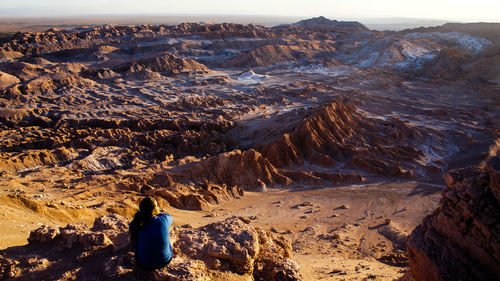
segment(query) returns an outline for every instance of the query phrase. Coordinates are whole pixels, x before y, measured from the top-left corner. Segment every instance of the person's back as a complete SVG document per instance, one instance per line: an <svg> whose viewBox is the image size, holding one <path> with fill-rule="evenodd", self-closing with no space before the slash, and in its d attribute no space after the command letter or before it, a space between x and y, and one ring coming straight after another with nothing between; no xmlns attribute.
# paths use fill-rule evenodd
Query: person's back
<svg viewBox="0 0 500 281"><path fill-rule="evenodd" d="M154 270L168 265L173 255L172 248L169 237L169 229L173 220L171 215L164 213L160 213L157 202L153 198L147 197L142 200L139 207L139 211L135 215L133 221L129 224L130 229L131 239L134 249L136 263L146 270Z"/></svg>
<svg viewBox="0 0 500 281"><path fill-rule="evenodd" d="M167 264L172 257L172 248L169 239L169 228L172 223L172 216L164 213L160 213L149 221L147 225L145 226L138 232L137 237L134 243L134 249L137 262L145 268L158 268Z"/></svg>

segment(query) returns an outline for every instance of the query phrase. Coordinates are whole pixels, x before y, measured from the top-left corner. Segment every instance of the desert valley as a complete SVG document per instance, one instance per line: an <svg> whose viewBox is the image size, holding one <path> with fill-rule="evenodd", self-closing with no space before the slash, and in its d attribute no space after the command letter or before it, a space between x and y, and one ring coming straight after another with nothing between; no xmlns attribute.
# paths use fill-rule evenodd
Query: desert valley
<svg viewBox="0 0 500 281"><path fill-rule="evenodd" d="M0 280L399 280L494 280L500 273L500 23L451 24L398 31L374 31L358 22L337 21L321 17L270 27L258 25L193 23L173 25L103 25L6 34L0 38ZM173 215L174 260L167 268L150 273L136 270L126 231L140 200L146 196L156 197L163 211Z"/></svg>

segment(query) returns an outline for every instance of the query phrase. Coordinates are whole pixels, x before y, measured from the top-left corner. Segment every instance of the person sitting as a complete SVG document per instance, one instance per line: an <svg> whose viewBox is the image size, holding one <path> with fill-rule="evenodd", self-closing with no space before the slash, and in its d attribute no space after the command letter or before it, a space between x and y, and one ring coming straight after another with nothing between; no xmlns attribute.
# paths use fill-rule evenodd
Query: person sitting
<svg viewBox="0 0 500 281"><path fill-rule="evenodd" d="M139 209L134 216L133 221L129 224L132 246L134 250L136 263L142 268L149 271L161 268L167 266L171 261L173 254L172 248L169 237L169 229L173 221L172 215L160 212L157 201L154 198L146 197L139 203Z"/></svg>

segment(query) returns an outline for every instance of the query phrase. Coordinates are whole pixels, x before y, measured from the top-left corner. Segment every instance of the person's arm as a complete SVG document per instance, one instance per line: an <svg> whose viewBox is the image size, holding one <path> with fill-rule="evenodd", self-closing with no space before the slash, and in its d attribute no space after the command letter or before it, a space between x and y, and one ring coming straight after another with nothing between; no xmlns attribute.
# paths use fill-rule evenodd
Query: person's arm
<svg viewBox="0 0 500 281"><path fill-rule="evenodd" d="M170 214L166 214L167 219L167 223L169 227L173 222L173 218Z"/></svg>

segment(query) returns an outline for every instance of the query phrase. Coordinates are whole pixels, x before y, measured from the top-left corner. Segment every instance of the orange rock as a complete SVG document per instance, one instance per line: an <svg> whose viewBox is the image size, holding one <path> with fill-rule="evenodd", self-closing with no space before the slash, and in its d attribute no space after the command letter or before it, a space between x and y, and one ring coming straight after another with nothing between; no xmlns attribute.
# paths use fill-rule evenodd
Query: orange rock
<svg viewBox="0 0 500 281"><path fill-rule="evenodd" d="M415 167L421 165L418 161L425 153L413 147L419 145L418 141L423 141L425 135L417 128L413 128L396 118L383 121L366 118L359 114L353 103L345 103L335 100L316 109L290 132L279 136L274 142L254 147L275 166L279 168L284 168L292 166L301 166L306 162L326 167L337 167L340 162L344 162L348 168L359 169L381 175L387 175L401 177L413 177ZM392 137L384 137L383 134L392 135Z"/></svg>
<svg viewBox="0 0 500 281"><path fill-rule="evenodd" d="M409 263L413 280L496 280L500 273L500 235L498 228L500 221L500 206L494 190L498 180L499 157L493 157L488 160L487 168L470 167L451 171L445 177L447 186L443 192L443 197L438 208L429 216L425 218L422 224L415 229L409 237L407 242Z"/></svg>
<svg viewBox="0 0 500 281"><path fill-rule="evenodd" d="M0 71L0 90L3 90L7 88L20 82L20 81L16 76L5 73Z"/></svg>
<svg viewBox="0 0 500 281"><path fill-rule="evenodd" d="M251 149L244 152L237 150L217 155L219 156L212 157L200 163L193 167L186 169L173 177L182 180L187 180L195 182L202 182L206 180L219 184L225 184L229 186L234 185L253 190L263 187L259 180L268 185L273 185L278 184L283 185L287 185L291 184L291 180L287 177L281 175L273 165L257 151Z"/></svg>

